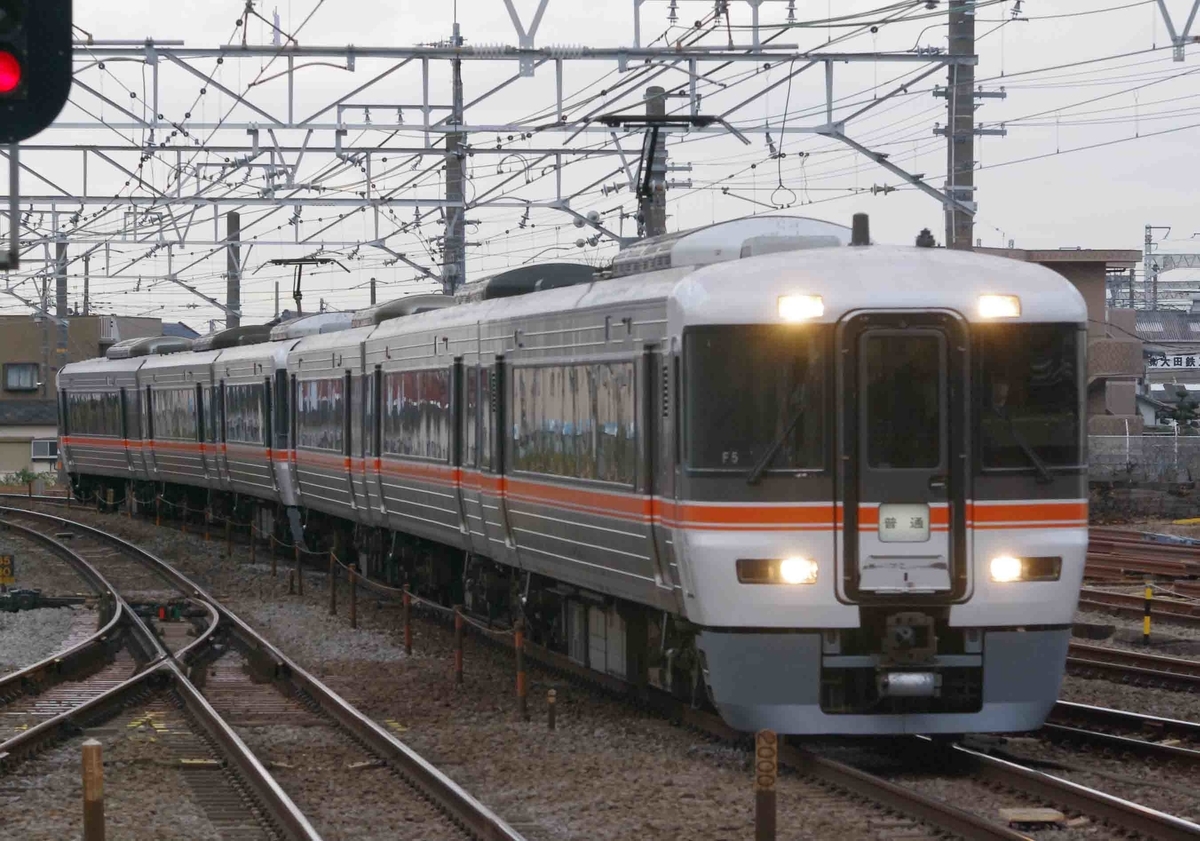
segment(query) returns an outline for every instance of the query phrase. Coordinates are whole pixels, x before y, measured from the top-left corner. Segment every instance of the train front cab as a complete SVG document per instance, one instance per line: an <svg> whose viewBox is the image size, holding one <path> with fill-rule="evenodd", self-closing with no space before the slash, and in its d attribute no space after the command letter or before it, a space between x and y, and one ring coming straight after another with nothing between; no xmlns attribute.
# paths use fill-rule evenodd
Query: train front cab
<svg viewBox="0 0 1200 841"><path fill-rule="evenodd" d="M698 640L712 697L729 724L744 729L771 728L781 732L854 734L1018 731L1038 728L1057 697L1085 555L1087 521L1082 416L1085 328L1081 323L974 323L949 310L856 310L836 322L792 331L777 325L704 326L684 333L684 362L688 425L684 447L685 496L695 501L682 506L692 581L689 615L703 627Z"/></svg>

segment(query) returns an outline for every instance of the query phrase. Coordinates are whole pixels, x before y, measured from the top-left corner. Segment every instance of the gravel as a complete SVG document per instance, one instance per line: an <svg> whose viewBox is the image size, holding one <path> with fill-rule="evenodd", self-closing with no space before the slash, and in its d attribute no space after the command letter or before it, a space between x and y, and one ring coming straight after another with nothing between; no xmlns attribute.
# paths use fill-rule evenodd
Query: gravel
<svg viewBox="0 0 1200 841"><path fill-rule="evenodd" d="M105 817L107 837L127 841L158 841L169 837L194 841L218 841L221 837L203 811L177 764L170 762L155 728L139 727L135 722L146 717L147 709L139 709L119 715L104 726L86 731L84 737L96 738L102 743L105 783ZM21 764L0 779L0 838L24 841L55 841L82 837L81 739L73 739Z"/></svg>
<svg viewBox="0 0 1200 841"><path fill-rule="evenodd" d="M703 736L562 681L535 668L529 670L530 723L517 719L512 658L468 636L465 643L465 684L453 684L452 630L438 624L415 620L413 657L403 655L399 606L381 605L360 589L358 631L347 627L348 591L344 581L339 585L337 618L328 616L327 576L323 572L305 571L305 596L288 595L289 560L281 556L278 577L271 578L269 563L248 564L248 549L236 546L233 560L223 558L223 545L139 521L75 511L72 516L130 538L184 571L352 703L385 726L507 820L530 841L623 841L627 839L713 841L752 836L754 802L749 749L714 743ZM827 789L808 779L785 771L777 787L779 826L788 839L930 837L926 828ZM383 788L386 770L345 771L345 784L364 794L351 815L321 817L338 832L364 831L393 816L396 806L367 793ZM310 731L264 741L263 750L297 751L296 768L279 768L281 776L342 758ZM544 696L551 687L558 692L558 730L547 730Z"/></svg>
<svg viewBox="0 0 1200 841"><path fill-rule="evenodd" d="M0 674L4 674L15 671L43 660L64 647L64 642L74 631L86 629L90 633L96 630L96 615L92 610L81 607L63 607L21 611L13 613L0 612Z"/></svg>
<svg viewBox="0 0 1200 841"><path fill-rule="evenodd" d="M59 595L91 594L91 590L74 568L60 557L30 540L18 537L12 532L0 532L0 554L14 555L15 581L14 587L41 590L44 596Z"/></svg>

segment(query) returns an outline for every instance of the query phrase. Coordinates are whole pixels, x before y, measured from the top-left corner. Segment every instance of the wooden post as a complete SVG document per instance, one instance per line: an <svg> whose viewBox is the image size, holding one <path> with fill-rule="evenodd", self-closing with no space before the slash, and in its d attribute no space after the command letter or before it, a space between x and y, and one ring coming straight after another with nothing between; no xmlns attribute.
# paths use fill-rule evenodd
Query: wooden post
<svg viewBox="0 0 1200 841"><path fill-rule="evenodd" d="M182 534L187 534L188 504L186 498L185 498L182 504L182 514L180 530Z"/></svg>
<svg viewBox="0 0 1200 841"><path fill-rule="evenodd" d="M256 528L254 522L254 517L252 514L248 532L250 561L251 565L256 564Z"/></svg>
<svg viewBox="0 0 1200 841"><path fill-rule="evenodd" d="M161 497L155 489L154 493L155 497L155 523L156 527L161 527Z"/></svg>
<svg viewBox="0 0 1200 841"><path fill-rule="evenodd" d="M134 495L131 482L127 482L125 490L125 503L127 519L131 519L133 514L134 500Z"/></svg>
<svg viewBox="0 0 1200 841"><path fill-rule="evenodd" d="M514 640L516 655L516 666L517 672L516 683L519 712L523 720L529 721L526 690L526 676L524 664L524 618L518 618L515 627Z"/></svg>
<svg viewBox="0 0 1200 841"><path fill-rule="evenodd" d="M411 656L412 652L411 602L411 595L406 588L403 593L403 612L404 634L404 642L406 655Z"/></svg>
<svg viewBox="0 0 1200 841"><path fill-rule="evenodd" d="M110 487L106 489L105 500L106 506L105 513L110 513L115 507L115 496L113 488Z"/></svg>
<svg viewBox="0 0 1200 841"><path fill-rule="evenodd" d="M275 577L277 572L277 540L273 533L269 537L271 564L271 572L273 577Z"/></svg>
<svg viewBox="0 0 1200 841"><path fill-rule="evenodd" d="M232 544L231 519L227 516L225 519L225 530L226 552L226 557L232 559Z"/></svg>
<svg viewBox="0 0 1200 841"><path fill-rule="evenodd" d="M556 730L556 690L550 689L547 694L547 717L548 729L552 730Z"/></svg>
<svg viewBox="0 0 1200 841"><path fill-rule="evenodd" d="M205 542L210 542L210 528L212 517L212 513L211 508L207 507L204 510L204 517L203 538Z"/></svg>
<svg viewBox="0 0 1200 841"><path fill-rule="evenodd" d="M350 588L350 624L352 629L357 629L357 582L358 574L356 565L350 565L348 568L348 573Z"/></svg>
<svg viewBox="0 0 1200 841"><path fill-rule="evenodd" d="M297 589L300 596L304 596L304 590L301 563L301 549L298 543L294 545L295 568L295 572L297 583Z"/></svg>
<svg viewBox="0 0 1200 841"><path fill-rule="evenodd" d="M101 743L95 739L87 739L82 746L82 773L84 804L83 841L105 841L104 787Z"/></svg>
<svg viewBox="0 0 1200 841"><path fill-rule="evenodd" d="M778 738L775 732L768 730L760 730L756 735L755 778L755 841L776 841L776 789L778 750Z"/></svg>
<svg viewBox="0 0 1200 841"><path fill-rule="evenodd" d="M295 570L290 570L288 580L288 594L290 595L294 594L295 590L294 583L295 585Z"/></svg>
<svg viewBox="0 0 1200 841"><path fill-rule="evenodd" d="M463 684L463 647L464 621L460 606L456 605L454 609L455 647L454 655L455 683L459 685Z"/></svg>
<svg viewBox="0 0 1200 841"><path fill-rule="evenodd" d="M330 549L329 556L329 564L328 581L330 594L329 611L329 615L333 616L337 614L336 597L336 564L334 552Z"/></svg>

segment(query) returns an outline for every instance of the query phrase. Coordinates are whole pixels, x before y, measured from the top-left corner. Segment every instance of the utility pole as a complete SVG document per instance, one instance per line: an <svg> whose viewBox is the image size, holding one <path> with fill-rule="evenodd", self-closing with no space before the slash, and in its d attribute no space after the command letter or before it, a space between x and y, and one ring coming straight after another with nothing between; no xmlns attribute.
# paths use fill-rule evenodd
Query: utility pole
<svg viewBox="0 0 1200 841"><path fill-rule="evenodd" d="M370 305L375 307L377 298L376 293L376 278L372 277L370 280Z"/></svg>
<svg viewBox="0 0 1200 841"><path fill-rule="evenodd" d="M274 285L274 314L275 318L278 318L280 314L280 285L277 280Z"/></svg>
<svg viewBox="0 0 1200 841"><path fill-rule="evenodd" d="M639 214L644 237L655 237L666 233L666 202L665 197L667 165L666 134L663 129L652 125L647 128L648 135L645 142L653 145L644 157L645 165L650 168L648 183L650 188L642 196L639 202ZM661 86L651 86L646 88L644 96L647 116L651 118L666 116L666 92Z"/></svg>
<svg viewBox="0 0 1200 841"><path fill-rule="evenodd" d="M240 293L241 274L240 251L240 214L234 210L226 213L227 229L227 283L226 306L229 311L226 317L226 327L231 328L240 326Z"/></svg>
<svg viewBox="0 0 1200 841"><path fill-rule="evenodd" d="M83 294L82 315L85 316L89 315L90 303L90 292L89 288L90 280L90 253L85 253L83 260L84 267L83 280Z"/></svg>
<svg viewBox="0 0 1200 841"><path fill-rule="evenodd" d="M449 296L466 281L465 205L466 158L464 150L466 138L465 134L455 131L446 135L446 171L445 192L447 202L460 205L446 207L443 258L443 292ZM451 123L459 128L464 122L464 107L461 57L452 59L452 104ZM454 22L452 46L458 48L463 45L459 24Z"/></svg>
<svg viewBox="0 0 1200 841"><path fill-rule="evenodd" d="M60 239L56 244L56 290L55 313L57 320L57 339L54 369L56 374L67 362L68 338L68 321L67 254L68 242L64 239Z"/></svg>
<svg viewBox="0 0 1200 841"><path fill-rule="evenodd" d="M975 68L971 65L951 64L948 71L947 108L947 173L946 194L958 202L974 209ZM949 10L949 55L975 55L975 0L954 0ZM951 206L946 206L946 247L970 250L973 242L973 215Z"/></svg>

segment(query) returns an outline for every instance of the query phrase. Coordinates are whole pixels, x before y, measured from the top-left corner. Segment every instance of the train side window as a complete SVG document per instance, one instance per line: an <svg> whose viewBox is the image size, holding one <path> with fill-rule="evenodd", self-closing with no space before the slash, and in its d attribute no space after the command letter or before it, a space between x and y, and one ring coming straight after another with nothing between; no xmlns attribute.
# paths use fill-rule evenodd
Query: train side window
<svg viewBox="0 0 1200 841"><path fill-rule="evenodd" d="M638 445L637 436L637 410L635 366L633 362L603 362L590 364L514 368L511 373L513 447L512 464L517 470L632 485L636 482Z"/></svg>
<svg viewBox="0 0 1200 841"><path fill-rule="evenodd" d="M266 443L267 428L264 407L266 398L265 391L265 382L252 384L226 384L224 388L225 412L225 439L230 442L262 445Z"/></svg>
<svg viewBox="0 0 1200 841"><path fill-rule="evenodd" d="M113 437L120 437L122 424L119 394L115 392L68 392L67 400L68 423L74 434Z"/></svg>
<svg viewBox="0 0 1200 841"><path fill-rule="evenodd" d="M383 376L382 437L383 450L387 453L449 462L452 454L453 422L451 407L451 373L448 368L431 370L395 372Z"/></svg>
<svg viewBox="0 0 1200 841"><path fill-rule="evenodd" d="M192 388L173 388L152 391L152 401L153 427L157 438L190 441L197 441L197 397L196 390Z"/></svg>
<svg viewBox="0 0 1200 841"><path fill-rule="evenodd" d="M296 442L298 447L339 452L344 452L346 422L343 405L346 398L344 380L340 378L298 381L297 385L296 412Z"/></svg>

